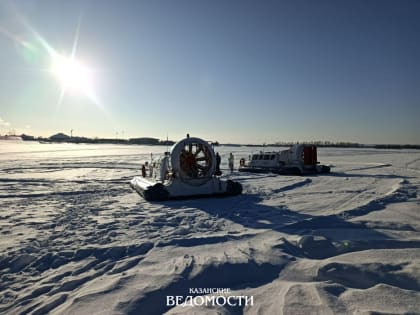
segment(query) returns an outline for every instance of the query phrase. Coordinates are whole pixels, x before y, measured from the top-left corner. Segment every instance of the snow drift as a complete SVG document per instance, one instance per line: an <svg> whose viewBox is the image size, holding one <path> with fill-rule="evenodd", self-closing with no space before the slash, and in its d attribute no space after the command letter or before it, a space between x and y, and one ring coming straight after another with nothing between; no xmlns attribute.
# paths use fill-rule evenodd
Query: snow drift
<svg viewBox="0 0 420 315"><path fill-rule="evenodd" d="M420 201L418 195L420 180L420 152L407 150L319 149L319 155L323 162L334 166L333 173L325 175L293 177L268 174L230 174L227 170L227 155L233 152L237 161L251 153L248 148L219 146L225 178L240 181L244 188L244 195L229 198L174 201L148 203L128 187L128 180L139 174L140 164L161 153L162 147L101 145L0 143L0 196L0 312L14 314L219 314L394 313L416 313L420 308ZM166 297L172 295L187 296L192 288L229 288L231 295L253 296L253 305L167 306Z"/></svg>

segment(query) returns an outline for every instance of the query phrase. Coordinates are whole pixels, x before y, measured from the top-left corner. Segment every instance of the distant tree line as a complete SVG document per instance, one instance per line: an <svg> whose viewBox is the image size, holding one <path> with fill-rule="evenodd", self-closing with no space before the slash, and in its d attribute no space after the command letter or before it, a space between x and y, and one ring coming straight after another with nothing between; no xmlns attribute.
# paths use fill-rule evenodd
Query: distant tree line
<svg viewBox="0 0 420 315"><path fill-rule="evenodd" d="M28 135L22 134L20 137L25 141L37 141L41 143L73 143L80 144L78 143L99 144L128 144L151 145L172 145L176 142L169 140L160 140L156 138L145 138L147 137L139 138L122 139L116 138L97 138L99 137L92 138L75 136L73 137L67 135L63 133L59 133L48 137L36 137Z"/></svg>
<svg viewBox="0 0 420 315"><path fill-rule="evenodd" d="M394 144L384 144L380 145L374 145L375 148L380 149L420 149L420 145L414 145L406 144L402 145Z"/></svg>
<svg viewBox="0 0 420 315"><path fill-rule="evenodd" d="M323 141L305 141L303 142L276 142L275 144L271 144L268 146L290 146L296 144L300 144L298 143L305 144L315 145L318 147L330 147L351 148L364 148L387 149L420 149L420 145L402 144L374 144L372 145L349 142L337 141L339 142Z"/></svg>
<svg viewBox="0 0 420 315"><path fill-rule="evenodd" d="M78 137L71 137L62 133L59 133L47 138L41 137L36 137L23 134L19 137L26 141L38 141L42 143L60 142L69 143L81 143L104 144L128 144L151 145L163 145L170 146L176 143L175 141L169 140L160 140L156 138L145 137L125 139L111 138L102 138L94 137L96 138ZM420 145L404 144L377 144L369 145L351 142L337 141L339 142L325 141L305 141L301 142L297 141L279 141L271 144L246 144L224 143L225 146L236 146L259 147L263 146L280 147L289 147L296 144L306 144L315 145L319 147L356 148L394 149L420 149ZM212 145L216 146L220 145L218 141L213 141Z"/></svg>
<svg viewBox="0 0 420 315"><path fill-rule="evenodd" d="M420 145L402 144L403 145L395 144L363 144L351 142L337 141L339 142L323 141L280 141L275 143L253 144L248 144L242 145L227 143L222 145L236 146L259 147L263 146L278 147L289 147L296 144L302 144L315 145L318 147L326 147L349 148L363 148L386 149L420 149Z"/></svg>
<svg viewBox="0 0 420 315"><path fill-rule="evenodd" d="M349 142L340 141L338 142L325 141L321 141L317 141L289 142L277 142L272 146L290 146L296 144L304 144L315 145L318 147L339 147L352 148L356 148L365 147L365 145L359 143Z"/></svg>

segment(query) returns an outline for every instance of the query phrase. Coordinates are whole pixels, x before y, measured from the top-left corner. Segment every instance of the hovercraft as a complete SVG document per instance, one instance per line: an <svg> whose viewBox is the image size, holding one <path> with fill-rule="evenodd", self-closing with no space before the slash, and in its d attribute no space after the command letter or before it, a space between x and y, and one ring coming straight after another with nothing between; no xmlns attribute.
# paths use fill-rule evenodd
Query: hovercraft
<svg viewBox="0 0 420 315"><path fill-rule="evenodd" d="M131 187L135 190L145 199L149 201L160 201L172 199L176 199L206 197L231 196L237 195L242 193L242 184L229 180L223 180L216 175L216 157L212 146L207 142L199 138L190 137L188 136L174 144L170 151L166 153L161 159L154 163L152 175L148 177L146 173L142 172L142 176L137 176L132 179L130 183Z"/></svg>
<svg viewBox="0 0 420 315"><path fill-rule="evenodd" d="M245 159L241 159L239 169L239 171L245 172L262 173L272 173L286 175L300 175L313 174L330 173L330 167L325 165L320 165L317 159L317 147L314 145L296 144L289 149L276 152L260 152L251 156L249 161L245 161Z"/></svg>

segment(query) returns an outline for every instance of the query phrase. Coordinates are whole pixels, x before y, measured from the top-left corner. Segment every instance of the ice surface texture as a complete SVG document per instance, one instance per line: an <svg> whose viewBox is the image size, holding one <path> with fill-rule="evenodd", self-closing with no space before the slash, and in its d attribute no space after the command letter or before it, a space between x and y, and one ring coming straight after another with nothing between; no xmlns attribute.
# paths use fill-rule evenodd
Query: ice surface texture
<svg viewBox="0 0 420 315"><path fill-rule="evenodd" d="M140 198L128 185L129 180L139 173L141 163L163 152L163 147L100 145L10 143L1 142L0 150L0 314L142 314L289 314L416 313L420 308L420 203L419 197L420 171L420 152L407 150L341 149L319 148L319 159L325 164L333 166L331 174L299 177L228 172L227 157L230 152L234 152L236 161L251 154L250 148L234 147L216 147L222 157L222 169L228 178L240 181L244 187L244 195L230 198L189 200L149 203ZM254 295L254 305L243 307L166 307L166 295L187 295L189 288L215 287L230 288L233 295Z"/></svg>

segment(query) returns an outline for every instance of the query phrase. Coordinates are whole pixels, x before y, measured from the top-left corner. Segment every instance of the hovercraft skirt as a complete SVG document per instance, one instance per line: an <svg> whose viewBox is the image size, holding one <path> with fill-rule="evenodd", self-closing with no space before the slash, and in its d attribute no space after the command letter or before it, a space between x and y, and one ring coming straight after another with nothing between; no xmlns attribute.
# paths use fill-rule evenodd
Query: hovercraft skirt
<svg viewBox="0 0 420 315"><path fill-rule="evenodd" d="M225 197L238 195L242 193L242 186L240 183L229 180L226 182L225 190L208 190L207 192L199 191L192 191L188 194L182 193L170 193L171 189L172 188L168 187L161 183L155 183L151 182L144 178L140 177L135 177L130 181L130 186L146 200L149 201L154 201L177 200L181 199L202 198Z"/></svg>

